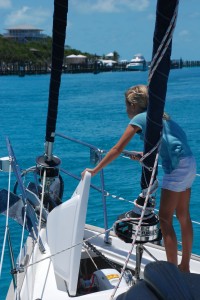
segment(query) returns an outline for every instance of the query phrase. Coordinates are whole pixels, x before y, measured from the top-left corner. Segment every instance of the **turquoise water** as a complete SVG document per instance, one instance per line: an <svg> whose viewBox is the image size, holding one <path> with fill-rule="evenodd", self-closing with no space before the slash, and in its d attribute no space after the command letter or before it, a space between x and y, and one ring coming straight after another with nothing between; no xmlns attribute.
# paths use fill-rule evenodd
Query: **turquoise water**
<svg viewBox="0 0 200 300"><path fill-rule="evenodd" d="M62 79L57 127L57 132L79 139L103 149L108 150L118 139L123 132L128 122L124 101L124 93L126 89L133 85L147 82L148 72L109 72L96 75L90 74L63 74ZM15 152L19 165L24 169L35 164L35 157L43 154L44 146L49 80L49 75L14 77L0 77L1 116L0 137L0 157L7 156L5 137L9 137ZM200 68L185 68L180 70L171 70L169 80L166 107L166 111L183 127L187 134L189 142L197 160L197 173L200 174L200 123L199 119L200 107ZM134 200L140 192L140 179L141 169L138 163L120 157L105 169L105 189L113 195L120 196L127 200ZM53 153L62 159L62 166L74 172L78 177L85 167L91 167L88 149L81 146L75 146L57 137ZM101 199L96 192L91 191L86 222L102 226L103 222L102 204ZM109 228L113 223L116 217L124 211L131 209L132 205L128 202L107 197L107 206L109 218ZM10 265L8 252L6 251L2 276L0 283L0 300L4 299L11 277L9 273ZM198 221L199 213L199 195L200 179L198 175L193 186L191 202L191 214L193 220ZM21 231L18 226L11 222L11 235L14 247L14 254L17 255ZM200 246L199 242L200 226L194 225L194 239L193 252L200 255ZM64 201L70 196L77 182L73 183L72 180L68 180L65 186ZM126 149L142 150L143 146L137 136ZM0 216L0 252L3 240L5 221L5 217ZM0 183L2 189L7 182L7 178L2 172ZM99 185L99 179L98 175L91 180L93 184ZM176 232L180 238L179 228L175 221ZM159 208L159 193L158 191L157 208ZM162 175L162 171L159 167L159 179Z"/></svg>

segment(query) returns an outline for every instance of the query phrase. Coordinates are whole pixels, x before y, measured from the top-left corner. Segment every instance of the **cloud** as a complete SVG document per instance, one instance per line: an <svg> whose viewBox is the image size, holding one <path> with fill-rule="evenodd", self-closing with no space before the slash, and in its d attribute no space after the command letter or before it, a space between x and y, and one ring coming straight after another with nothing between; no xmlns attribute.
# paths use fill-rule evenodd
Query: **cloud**
<svg viewBox="0 0 200 300"><path fill-rule="evenodd" d="M4 9L11 8L12 4L11 6L11 1L9 0L0 0L0 9Z"/></svg>
<svg viewBox="0 0 200 300"><path fill-rule="evenodd" d="M179 32L179 36L182 37L187 37L189 35L189 31L187 30L183 30Z"/></svg>
<svg viewBox="0 0 200 300"><path fill-rule="evenodd" d="M24 24L39 25L44 23L45 20L46 22L47 17L52 16L52 14L48 11L40 8L34 9L30 7L26 6L24 6L18 10L14 11L7 15L5 22L6 27L7 26L20 25Z"/></svg>
<svg viewBox="0 0 200 300"><path fill-rule="evenodd" d="M147 15L147 19L151 21L151 20L155 20L156 16L156 14L151 13Z"/></svg>
<svg viewBox="0 0 200 300"><path fill-rule="evenodd" d="M118 1L120 2L126 6L131 9L135 11L142 11L146 10L149 6L150 5L149 0L120 0L122 1Z"/></svg>
<svg viewBox="0 0 200 300"><path fill-rule="evenodd" d="M199 19L200 15L200 12L196 11L195 11L189 15L189 18L194 19Z"/></svg>
<svg viewBox="0 0 200 300"><path fill-rule="evenodd" d="M96 12L105 13L109 13L125 11L125 10L130 9L134 11L143 11L147 9L149 5L149 0L83 0L73 0L73 4L77 10L84 13L88 13L96 11Z"/></svg>
<svg viewBox="0 0 200 300"><path fill-rule="evenodd" d="M188 42L192 39L191 38L189 30L183 30L178 33L180 34L178 34L182 41L187 42Z"/></svg>

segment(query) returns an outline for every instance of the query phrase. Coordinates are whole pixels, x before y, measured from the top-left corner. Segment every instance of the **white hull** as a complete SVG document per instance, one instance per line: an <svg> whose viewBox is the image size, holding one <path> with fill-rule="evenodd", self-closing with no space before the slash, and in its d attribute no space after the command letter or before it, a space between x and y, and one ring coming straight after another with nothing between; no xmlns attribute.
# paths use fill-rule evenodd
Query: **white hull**
<svg viewBox="0 0 200 300"><path fill-rule="evenodd" d="M132 64L128 64L126 68L128 69L126 70L139 71L143 71L147 70L146 65L145 66L142 62L141 64L139 63L130 63Z"/></svg>
<svg viewBox="0 0 200 300"><path fill-rule="evenodd" d="M109 233L102 228L85 224L90 187L91 174L87 172L82 180L81 180L70 198L49 212L45 223L39 232L40 243L31 237L28 238L20 257L20 268L15 276L15 283L17 283L17 287L14 292L13 283L11 285L7 295L7 300L34 300L38 299L47 300L52 300L57 299L61 300L74 299L86 299L107 300L111 299L122 300L120 295L128 291L132 291L132 287L138 287L137 282L141 282L142 277L144 284L146 279L145 274L146 266L150 266L155 261L162 262L166 262L166 255L164 247L157 244L146 243L155 239L155 226L150 224L146 227L141 226L141 229L139 238L132 248L132 243L126 243L120 238L124 235L129 237L129 233L133 234L133 224L130 231L130 223L124 223L120 220L121 231L114 225L114 230ZM192 273L200 274L200 256L192 256L190 267ZM37 197L33 198L33 193L26 189L29 199L35 200L37 205ZM178 261L181 262L181 252L178 253ZM196 276L199 283L195 285L200 286L200 276ZM173 265L177 272L179 270ZM161 267L156 264L156 268ZM147 298L153 300L156 298Z"/></svg>
<svg viewBox="0 0 200 300"><path fill-rule="evenodd" d="M55 275L54 268L51 259L49 258L50 253L46 237L46 230L42 228L41 237L47 253L43 254L38 250L37 244L35 247L29 264L40 261L42 261L27 268L27 273L18 275L22 278L19 280L23 281L20 293L20 300L34 299L53 300L57 299L62 300L72 299L67 292L66 284L59 276ZM116 264L123 266L126 260L127 255L132 245L123 242L112 233L111 236L111 243L107 245L104 241L104 231L102 228L86 225L84 235L85 239L93 237L101 233L103 234L91 240L92 244L105 256ZM73 297L73 299L97 299L95 300L110 299L112 292L111 288L110 290L101 291L84 295ZM145 247L157 260L166 260L165 252L163 247L148 242ZM200 258L197 256L193 256L191 260L191 272L194 273L200 274ZM141 277L143 272L145 265L155 260L144 250L141 265ZM136 247L134 247L128 266L131 270L135 270ZM128 287L123 286L118 289L114 299L120 294L128 290ZM12 283L6 300L14 299ZM84 260L88 256L86 252L82 250L81 259ZM28 241L29 246L32 242L29 237ZM179 253L179 259L181 259L181 253ZM95 254L91 252L91 256ZM26 256L25 261L28 260ZM22 280L23 276L25 280Z"/></svg>
<svg viewBox="0 0 200 300"><path fill-rule="evenodd" d="M124 223L121 219L116 223L120 225L118 228L115 222L114 230L109 233L105 229L85 224L89 196L91 175L87 171L83 180L81 180L70 198L50 211L45 213L44 206L41 210L41 216L43 216L43 226L39 231L40 242L38 243L33 237L29 237L18 260L15 268L17 272L14 276L17 287L14 292L13 283L11 285L7 295L7 300L36 300L40 299L44 300L65 299L86 299L107 300L111 299L122 300L121 295L128 291L132 292L132 288L138 287L138 282L146 282L145 272L148 266L155 266L155 270L160 268L159 261L166 262L166 255L164 247L149 242L160 238L156 236L157 228L155 220L149 223L145 221L149 225L141 226L138 232L137 241L132 248L132 243L125 243L122 239L125 237L134 239L136 235L134 229L135 220L132 224L130 219ZM197 287L200 287L200 256L192 256L190 264L190 269L193 274L199 274L194 277L188 277L188 280L192 281L191 285L197 290L198 297L193 299L200 299L200 292ZM28 183L26 190L27 197L32 205L33 209L38 207L39 200L35 194L29 189L34 186ZM10 194L13 203L18 203L20 199L17 195ZM3 200L8 195L5 190L0 193ZM179 264L181 260L181 251L177 254ZM168 278L169 284L173 282L175 278ZM171 264L176 269L171 272L178 272L178 268ZM158 300L154 297L147 300ZM151 291L147 291L148 296ZM154 264L155 260L159 263ZM164 284L160 283L161 288ZM29 171L34 171L34 168Z"/></svg>

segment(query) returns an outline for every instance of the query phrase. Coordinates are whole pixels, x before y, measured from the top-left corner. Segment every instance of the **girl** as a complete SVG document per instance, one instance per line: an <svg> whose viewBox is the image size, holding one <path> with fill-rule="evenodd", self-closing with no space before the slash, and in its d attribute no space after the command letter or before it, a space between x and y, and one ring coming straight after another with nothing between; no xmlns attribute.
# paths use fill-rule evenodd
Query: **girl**
<svg viewBox="0 0 200 300"><path fill-rule="evenodd" d="M181 227L182 241L182 259L179 267L180 271L189 272L189 265L192 247L193 234L192 225L190 218L189 208L191 189L192 184L196 175L196 163L191 150L187 142L187 139L185 134L178 124L171 120L167 114L163 115L163 132L160 152L160 156L164 173L161 195L159 216L161 229L164 241L168 261L177 265L177 241L175 232L173 226L173 215L175 211ZM131 120L117 144L113 146L107 154L94 169L85 169L82 173L83 178L85 171L90 172L92 176L96 175L99 171L119 156L123 150L137 132L143 141L146 127L146 113L148 102L148 88L144 85L138 85L130 88L125 94L126 108L128 116ZM132 157L132 159L138 160L138 157Z"/></svg>

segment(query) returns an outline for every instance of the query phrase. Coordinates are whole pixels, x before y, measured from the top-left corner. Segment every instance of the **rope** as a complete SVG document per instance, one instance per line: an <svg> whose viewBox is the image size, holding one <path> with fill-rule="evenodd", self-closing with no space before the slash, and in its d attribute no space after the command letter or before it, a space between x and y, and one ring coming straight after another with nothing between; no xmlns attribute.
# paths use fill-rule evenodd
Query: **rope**
<svg viewBox="0 0 200 300"><path fill-rule="evenodd" d="M87 248L87 246L84 240L83 246L89 257L94 265L97 271L98 269L98 268L95 262L89 252Z"/></svg>
<svg viewBox="0 0 200 300"><path fill-rule="evenodd" d="M118 220L114 223L117 224L122 222L131 221L136 221L141 220L141 216L139 217L133 217L135 218L131 217L126 217ZM152 212L151 214L147 214L149 215L143 217L142 221L145 221L152 218L154 215Z"/></svg>
<svg viewBox="0 0 200 300"><path fill-rule="evenodd" d="M130 157L122 155L121 157L127 159L132 160ZM200 177L200 174L198 173L195 174L197 175L195 176ZM158 167L162 167L162 165L158 164ZM149 153L149 152L148 151L148 153ZM140 160L139 161L140 163Z"/></svg>
<svg viewBox="0 0 200 300"><path fill-rule="evenodd" d="M39 220L38 231L37 244L39 241L39 233L41 228L42 212L43 207L44 197L45 192L44 192L46 181L46 170L45 168L43 176L42 189L42 194L40 204L40 211Z"/></svg>
<svg viewBox="0 0 200 300"><path fill-rule="evenodd" d="M177 2L177 4L174 13L174 14L171 21L167 31L166 32L164 37L157 51L157 52L153 58L151 65L148 81L149 82L150 82L152 78L154 73L157 68L158 65L165 53L172 39L173 33L175 28L177 16L178 14L178 10L179 0ZM161 52L161 50L165 42L167 43L166 44L164 48ZM157 63L155 63L157 58L158 57L159 57ZM167 37L168 38L167 42L166 41ZM156 65L153 67L154 63ZM169 34L169 39L168 37ZM170 32L171 30L171 34ZM160 51L161 53L160 55Z"/></svg>
<svg viewBox="0 0 200 300"><path fill-rule="evenodd" d="M105 195L114 199L121 200L119 201L123 201L133 204L135 204L135 201L138 199L134 199L133 201L120 197L117 196L110 193L106 191L105 190L106 194ZM191 222L195 224L200 225L200 222L195 221L191 220ZM159 211L159 209L154 208L154 210ZM174 218L176 218L176 215L173 215Z"/></svg>
<svg viewBox="0 0 200 300"><path fill-rule="evenodd" d="M112 300L113 299L120 284L129 260L135 244L139 231L141 227L142 222L144 217L145 211L148 201L150 194L151 186L152 186L155 173L156 167L158 161L159 155L159 154L157 151L156 158L154 163L154 167L153 169L151 178L149 186L147 192L144 204L141 215L140 220L137 226L135 233L135 235L132 242L130 251L129 251L124 265L121 272L120 277L117 284L114 289L112 294L111 295L110 299Z"/></svg>
<svg viewBox="0 0 200 300"><path fill-rule="evenodd" d="M135 204L135 201L138 199L130 200L129 200L125 198L120 197L116 195L110 193L106 191L106 194L105 195L110 197L114 199L118 199L118 200L127 202L133 204ZM200 222L199 222L192 220L190 221L195 224L200 225ZM154 208L155 211L159 211L159 209L156 209ZM174 218L177 218L176 215L173 215Z"/></svg>
<svg viewBox="0 0 200 300"><path fill-rule="evenodd" d="M131 254L140 228L141 226L148 200L150 193L151 187L153 183L154 179L154 176L156 172L159 155L160 145L156 148L158 148L158 150L156 154L154 165L151 176L150 181L148 188L147 193L144 204L143 209L141 214L141 218L139 222L133 239L131 248L129 252L125 263L122 270L119 280L112 293L110 299L112 300L114 297L119 286L123 276ZM172 39L173 32L175 27L176 20L178 8L178 1L177 3L172 20L171 19L170 25L163 39L159 48L158 49L153 61L152 67L151 67L149 76L148 81L149 82L150 82L154 73L157 68L158 65L166 51ZM171 32L164 48L160 55L160 51L163 46L165 41L167 38L170 31L172 31ZM153 68L153 65L157 57L159 57L158 61L157 62Z"/></svg>
<svg viewBox="0 0 200 300"><path fill-rule="evenodd" d="M0 279L1 277L2 269L4 256L5 252L5 246L7 238L8 228L9 212L10 195L11 178L11 173L12 169L11 164L11 159L9 156L9 162L10 162L9 166L9 170L8 187L8 194L7 205L6 222L4 237L2 249L2 251L0 265Z"/></svg>
<svg viewBox="0 0 200 300"><path fill-rule="evenodd" d="M107 232L111 231L113 229L112 227L108 229L101 233L95 235L76 244L71 246L72 247L69 247L59 251L44 258L34 262L35 263L31 263L24 269L26 269L39 263L46 260L47 259L49 259L66 251L70 250L75 247L81 245L86 242L91 240L104 234Z"/></svg>
<svg viewBox="0 0 200 300"><path fill-rule="evenodd" d="M24 236L25 228L26 221L27 209L27 204L25 204L25 210L23 222L22 232L21 239L20 247L19 260L18 265L20 268L21 262L22 251L23 245Z"/></svg>
<svg viewBox="0 0 200 300"><path fill-rule="evenodd" d="M144 155L142 157L139 161L142 166L150 171L154 170L151 168L153 167L147 167L149 166L145 165L143 161L149 156L157 149L158 149L158 153L161 145L162 138L162 134L161 137L157 144L148 152Z"/></svg>
<svg viewBox="0 0 200 300"><path fill-rule="evenodd" d="M130 200L129 200L125 198L120 197L116 195L114 195L108 192L107 191L105 195L110 197L114 199L118 199L118 200L127 202L133 204L135 204L135 202L137 199L132 200L134 201ZM195 224L200 225L200 222L199 222L192 220L190 221ZM159 211L159 209L156 209L154 208L155 211ZM176 215L173 215L174 218L177 218Z"/></svg>

